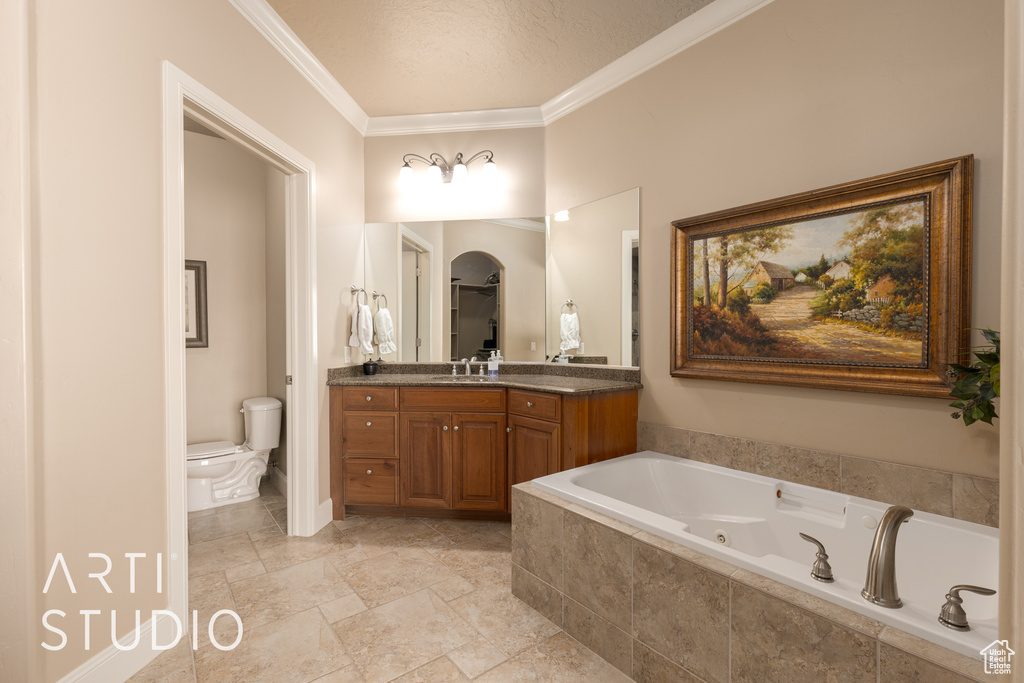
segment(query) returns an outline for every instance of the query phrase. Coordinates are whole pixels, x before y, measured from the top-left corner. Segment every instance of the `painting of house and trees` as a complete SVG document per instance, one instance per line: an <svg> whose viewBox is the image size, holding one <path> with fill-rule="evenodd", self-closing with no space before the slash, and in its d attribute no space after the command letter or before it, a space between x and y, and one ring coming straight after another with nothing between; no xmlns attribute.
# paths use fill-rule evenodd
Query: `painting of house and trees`
<svg viewBox="0 0 1024 683"><path fill-rule="evenodd" d="M925 326L928 198L919 196L890 203L864 205L845 212L806 216L795 222L754 226L739 231L692 240L689 261L693 267L692 357L721 357L919 367L926 364Z"/></svg>

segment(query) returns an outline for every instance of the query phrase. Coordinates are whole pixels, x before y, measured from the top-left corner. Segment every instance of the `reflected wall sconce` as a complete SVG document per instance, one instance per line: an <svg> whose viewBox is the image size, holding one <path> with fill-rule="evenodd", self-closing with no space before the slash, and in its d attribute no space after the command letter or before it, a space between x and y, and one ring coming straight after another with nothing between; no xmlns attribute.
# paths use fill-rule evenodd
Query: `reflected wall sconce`
<svg viewBox="0 0 1024 683"><path fill-rule="evenodd" d="M556 212L553 216L554 221L560 222L564 222L569 220L569 210L562 210Z"/></svg>
<svg viewBox="0 0 1024 683"><path fill-rule="evenodd" d="M428 179L432 184L455 183L463 181L468 175L467 166L477 159L486 159L483 169L484 177L492 177L496 172L496 165L493 160L493 153L489 150L483 150L464 160L461 152L456 154L453 163L449 163L441 154L432 153L427 157L411 153L403 156L403 164L400 170L399 183L407 186L414 176L414 171L411 165L411 161L420 161L428 166L427 173Z"/></svg>

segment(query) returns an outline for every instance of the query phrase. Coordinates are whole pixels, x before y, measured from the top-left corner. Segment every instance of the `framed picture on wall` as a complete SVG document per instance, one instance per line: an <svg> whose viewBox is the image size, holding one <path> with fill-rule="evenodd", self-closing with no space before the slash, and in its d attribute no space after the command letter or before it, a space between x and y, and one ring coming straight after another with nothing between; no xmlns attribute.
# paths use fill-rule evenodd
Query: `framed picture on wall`
<svg viewBox="0 0 1024 683"><path fill-rule="evenodd" d="M947 365L962 361L969 342L969 322L973 155L678 221L672 223L672 376L922 396L948 397Z"/></svg>
<svg viewBox="0 0 1024 683"><path fill-rule="evenodd" d="M191 260L185 260L185 282L184 295L185 317L185 340L186 348L209 347L208 332L207 303L207 265L205 261Z"/></svg>

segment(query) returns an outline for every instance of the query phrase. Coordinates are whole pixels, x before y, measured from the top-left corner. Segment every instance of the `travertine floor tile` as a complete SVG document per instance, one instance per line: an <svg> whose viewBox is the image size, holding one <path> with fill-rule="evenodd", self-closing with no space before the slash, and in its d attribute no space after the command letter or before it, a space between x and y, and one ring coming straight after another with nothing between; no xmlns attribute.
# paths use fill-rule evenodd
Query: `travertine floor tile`
<svg viewBox="0 0 1024 683"><path fill-rule="evenodd" d="M272 681L279 683L290 681L309 681L352 664L351 660L318 609L310 609L284 619L245 631L243 640L235 650L222 651L212 647L202 648L196 652L196 669L198 683L248 683L254 681Z"/></svg>
<svg viewBox="0 0 1024 683"><path fill-rule="evenodd" d="M446 655L468 678L474 678L505 661L508 657L484 638L480 638L450 652Z"/></svg>
<svg viewBox="0 0 1024 683"><path fill-rule="evenodd" d="M254 542L254 546L267 570L272 571L332 554L352 547L343 537L342 533L329 524L311 537L276 535Z"/></svg>
<svg viewBox="0 0 1024 683"><path fill-rule="evenodd" d="M248 536L245 533L192 545L188 549L188 574L190 579L211 573L224 570L257 561L259 558Z"/></svg>
<svg viewBox="0 0 1024 683"><path fill-rule="evenodd" d="M216 514L190 519L188 523L188 531L190 543L194 544L215 539L238 534L263 527L275 525L273 517L262 504L251 508L243 503L236 506L226 506L222 508L218 508Z"/></svg>
<svg viewBox="0 0 1024 683"><path fill-rule="evenodd" d="M355 591L368 607L373 607L433 585L458 576L418 546L410 546L375 556L364 561L337 568L340 575Z"/></svg>
<svg viewBox="0 0 1024 683"><path fill-rule="evenodd" d="M480 683L534 682L539 683L628 683L631 679L563 633L559 632L538 645L528 649L474 680Z"/></svg>
<svg viewBox="0 0 1024 683"><path fill-rule="evenodd" d="M449 548L432 552L437 559L478 588L498 583L509 585L511 578L511 562L510 555L511 539L502 535L486 539L474 539Z"/></svg>
<svg viewBox="0 0 1024 683"><path fill-rule="evenodd" d="M512 655L538 643L558 632L559 627L517 598L512 595L510 587L505 584L494 584L452 601L449 606L506 655Z"/></svg>
<svg viewBox="0 0 1024 683"><path fill-rule="evenodd" d="M209 646L208 623L219 610L235 610L235 605L229 585L223 572L216 572L189 581L189 598L188 613L190 621L193 611L198 612L196 633L198 647ZM214 634L218 643L226 645L234 641L237 636L237 622L227 614L217 619L214 625ZM185 639L190 639L186 634Z"/></svg>
<svg viewBox="0 0 1024 683"><path fill-rule="evenodd" d="M364 683L364 679L355 664L333 672L315 680L313 683Z"/></svg>
<svg viewBox="0 0 1024 683"><path fill-rule="evenodd" d="M417 519L409 518L366 517L362 523L342 530L343 537L368 557L420 542L443 542L443 536Z"/></svg>
<svg viewBox="0 0 1024 683"><path fill-rule="evenodd" d="M431 586L431 589L447 602L467 594L475 590L477 588L460 576L456 576Z"/></svg>
<svg viewBox="0 0 1024 683"><path fill-rule="evenodd" d="M353 593L333 601L321 604L320 608L328 622L332 624L336 622L364 611L368 608L357 594Z"/></svg>
<svg viewBox="0 0 1024 683"><path fill-rule="evenodd" d="M352 589L341 577L333 566L324 557L311 561L230 584L238 614L242 620L245 629L250 629L332 601L353 593Z"/></svg>
<svg viewBox="0 0 1024 683"><path fill-rule="evenodd" d="M422 519L423 523L446 537L456 544L475 539L487 539L496 536L511 537L511 524L507 522L448 519Z"/></svg>
<svg viewBox="0 0 1024 683"><path fill-rule="evenodd" d="M183 637L176 647L162 653L135 675L129 679L129 683L195 683L195 678L191 646L187 638Z"/></svg>
<svg viewBox="0 0 1024 683"><path fill-rule="evenodd" d="M441 657L395 679L392 683L462 683L470 681L447 657Z"/></svg>
<svg viewBox="0 0 1024 683"><path fill-rule="evenodd" d="M258 575L266 573L266 568L261 561L249 563L230 568L224 571L228 581L232 582L252 577Z"/></svg>
<svg viewBox="0 0 1024 683"><path fill-rule="evenodd" d="M354 660L368 683L383 683L425 664L479 637L477 633L436 595L427 589L345 619L333 625L334 630Z"/></svg>

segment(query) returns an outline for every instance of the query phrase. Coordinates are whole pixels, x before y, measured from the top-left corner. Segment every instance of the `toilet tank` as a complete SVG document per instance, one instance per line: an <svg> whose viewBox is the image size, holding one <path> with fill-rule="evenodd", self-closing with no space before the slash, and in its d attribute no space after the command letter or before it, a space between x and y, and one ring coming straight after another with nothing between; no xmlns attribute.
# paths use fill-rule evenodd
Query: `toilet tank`
<svg viewBox="0 0 1024 683"><path fill-rule="evenodd" d="M282 411L282 403L277 399L270 397L259 397L244 400L242 410L244 418L245 445L254 451L269 450L279 446Z"/></svg>

